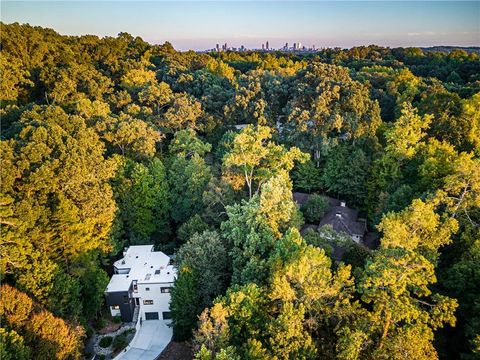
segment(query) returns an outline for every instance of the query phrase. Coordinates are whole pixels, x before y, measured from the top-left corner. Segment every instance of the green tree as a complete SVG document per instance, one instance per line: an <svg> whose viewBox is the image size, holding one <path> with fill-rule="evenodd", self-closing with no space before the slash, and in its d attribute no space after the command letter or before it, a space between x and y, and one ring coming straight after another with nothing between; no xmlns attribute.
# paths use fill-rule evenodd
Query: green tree
<svg viewBox="0 0 480 360"><path fill-rule="evenodd" d="M170 87L167 83L163 82L157 83L158 82L153 82L149 84L138 94L140 102L141 102L148 106L154 107L154 112L156 115L160 115L162 109L170 103L173 98L173 93Z"/></svg>
<svg viewBox="0 0 480 360"><path fill-rule="evenodd" d="M172 316L173 332L173 336L175 340L180 341L188 340L192 335L192 330L196 327L197 305L196 300L197 292L197 283L198 279L193 270L187 267L181 267L175 282L175 285L172 290L171 295L171 301L170 308Z"/></svg>
<svg viewBox="0 0 480 360"><path fill-rule="evenodd" d="M80 297L82 301L82 314L85 318L90 319L97 316L105 300L104 292L108 284L109 280L108 274L95 263L95 260L90 260L89 262L85 261L84 266L76 271L79 275L79 280L81 287L81 293ZM89 259L93 254L89 254Z"/></svg>
<svg viewBox="0 0 480 360"><path fill-rule="evenodd" d="M294 188L309 193L320 190L322 187L321 174L321 170L315 166L314 162L310 160L303 163L299 163L292 172L292 179L294 182Z"/></svg>
<svg viewBox="0 0 480 360"><path fill-rule="evenodd" d="M295 161L303 162L308 159L308 155L303 153L297 148L292 148L288 150L283 146L273 143L270 139L272 135L270 128L262 126L254 127L250 125L244 129L234 138L232 148L223 158L223 167L222 174L225 180L231 184L234 189L240 189L246 185L248 189L249 198L260 191L262 184L270 178L283 171L290 171L293 167Z"/></svg>
<svg viewBox="0 0 480 360"><path fill-rule="evenodd" d="M200 215L196 214L189 219L179 227L177 232L177 236L181 243L185 243L195 234L200 234L209 229L209 225L204 221Z"/></svg>
<svg viewBox="0 0 480 360"><path fill-rule="evenodd" d="M176 132L169 146L169 151L171 154L175 154L182 157L189 157L194 154L196 154L202 158L206 153L210 152L212 147L211 144L204 142L198 138L196 132L192 129L184 129Z"/></svg>
<svg viewBox="0 0 480 360"><path fill-rule="evenodd" d="M2 296L2 300L0 303L0 315L7 326L23 337L33 359L80 359L81 355L82 338L84 333L82 327L73 327L69 325L63 320L54 316L49 312L40 308L24 293L11 286L3 284L1 288ZM19 348L22 352L21 344ZM19 353L19 358L22 354L23 353Z"/></svg>
<svg viewBox="0 0 480 360"><path fill-rule="evenodd" d="M7 360L27 360L31 358L29 348L25 344L23 337L21 336L14 330L9 331L3 328L0 328L0 358Z"/></svg>
<svg viewBox="0 0 480 360"><path fill-rule="evenodd" d="M159 242L169 233L169 208L170 200L168 183L166 177L166 169L162 163L157 157L146 164L138 163L131 160L126 160L124 165L117 174L116 185L114 189L119 207L119 217L123 225L123 229L128 240L128 244L146 244L152 241Z"/></svg>
<svg viewBox="0 0 480 360"><path fill-rule="evenodd" d="M227 288L229 281L227 252L217 232L207 230L202 233L195 233L179 250L177 254L177 260L181 271L175 284L175 288L179 285L180 289L174 289L172 296L172 309L176 309L173 313L174 332L177 338L183 340L190 338L198 317L205 308L211 306L215 297L223 293ZM185 302L185 297L191 297L189 304Z"/></svg>
<svg viewBox="0 0 480 360"><path fill-rule="evenodd" d="M269 275L268 259L276 241L289 226L291 221L298 210L292 198L291 185L287 175L284 173L272 178L262 186L262 194L253 196L248 202L244 200L239 204L227 207L228 220L221 224L223 238L227 239L233 262L233 283L245 284L251 282L263 283Z"/></svg>
<svg viewBox="0 0 480 360"><path fill-rule="evenodd" d="M306 203L302 205L301 210L307 223L318 223L324 215L327 210L329 206L328 199L322 196L317 194L312 194L308 199Z"/></svg>
<svg viewBox="0 0 480 360"><path fill-rule="evenodd" d="M116 167L115 163L103 157L104 147L94 130L88 127L80 116L68 115L59 107L37 107L23 113L19 121L19 129L7 140L1 141L2 155L2 192L6 198L7 218L11 225L2 226L0 245L2 249L2 273L12 273L14 280L48 308L57 313L67 316L76 316L81 308L78 295L79 285L73 269L81 263L82 255L91 251L108 252L112 245L109 235L113 223L116 206L109 181L113 177Z"/></svg>
<svg viewBox="0 0 480 360"><path fill-rule="evenodd" d="M202 128L200 121L199 121L203 114L201 103L199 102L193 97L187 94L178 94L174 99L171 105L165 113L159 124L162 127L170 132L174 132L178 130L189 128L190 129L197 130Z"/></svg>
<svg viewBox="0 0 480 360"><path fill-rule="evenodd" d="M95 127L102 140L103 138L113 151L120 151L120 154L128 156L132 158L150 158L154 156L156 152L156 145L163 138L162 134L143 120L136 119L127 114L122 113L118 116L106 117L95 123Z"/></svg>
<svg viewBox="0 0 480 360"><path fill-rule="evenodd" d="M326 161L325 167L321 178L324 187L327 192L345 197L357 205L362 205L367 195L365 185L370 172L370 161L364 151L358 148L342 145L338 145L332 149Z"/></svg>
<svg viewBox="0 0 480 360"><path fill-rule="evenodd" d="M168 182L170 190L170 198L171 200L170 211L172 219L179 224L184 222L192 216L201 212L203 205L202 199L203 193L207 185L211 178L211 173L210 168L205 162L203 158L195 153L192 157L188 158L177 156L172 157L168 170Z"/></svg>

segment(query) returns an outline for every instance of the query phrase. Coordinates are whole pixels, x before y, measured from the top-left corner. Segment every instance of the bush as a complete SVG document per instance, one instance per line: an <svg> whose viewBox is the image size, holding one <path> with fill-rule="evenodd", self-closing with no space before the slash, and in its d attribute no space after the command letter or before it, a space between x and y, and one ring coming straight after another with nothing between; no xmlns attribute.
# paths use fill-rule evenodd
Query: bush
<svg viewBox="0 0 480 360"><path fill-rule="evenodd" d="M184 243L188 241L196 232L200 234L209 229L208 225L197 213L178 228L177 235L180 243Z"/></svg>
<svg viewBox="0 0 480 360"><path fill-rule="evenodd" d="M117 316L114 316L112 321L117 324L122 322L121 318L118 314Z"/></svg>
<svg viewBox="0 0 480 360"><path fill-rule="evenodd" d="M308 245L310 245L323 249L328 257L332 257L333 252L333 248L329 241L326 238L316 231L312 229L308 229L305 233L303 237L305 241Z"/></svg>
<svg viewBox="0 0 480 360"><path fill-rule="evenodd" d="M304 217L307 223L318 223L324 215L328 207L328 200L323 196L317 194L313 194L302 207L301 209L304 215Z"/></svg>
<svg viewBox="0 0 480 360"><path fill-rule="evenodd" d="M111 336L105 336L100 340L99 345L100 347L105 348L109 347L112 343L113 339Z"/></svg>
<svg viewBox="0 0 480 360"><path fill-rule="evenodd" d="M99 318L94 322L93 326L97 331L103 329L106 325L107 323L105 319L103 318Z"/></svg>
<svg viewBox="0 0 480 360"><path fill-rule="evenodd" d="M347 249L342 258L342 261L350 265L354 268L363 268L365 265L367 260L371 254L369 250L363 246L355 243L354 244L352 240L352 243Z"/></svg>
<svg viewBox="0 0 480 360"><path fill-rule="evenodd" d="M92 336L94 333L94 331L91 326L85 325L87 326L83 326L85 327L85 331L87 331L85 333L87 338Z"/></svg>
<svg viewBox="0 0 480 360"><path fill-rule="evenodd" d="M126 336L127 331L115 337L113 341L113 351L115 352L124 349L128 344Z"/></svg>

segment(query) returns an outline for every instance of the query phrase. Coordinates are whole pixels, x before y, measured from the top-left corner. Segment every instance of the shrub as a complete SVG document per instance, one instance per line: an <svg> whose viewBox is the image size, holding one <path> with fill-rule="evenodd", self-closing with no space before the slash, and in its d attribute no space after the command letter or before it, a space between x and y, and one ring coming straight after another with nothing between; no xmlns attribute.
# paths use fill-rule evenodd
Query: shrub
<svg viewBox="0 0 480 360"><path fill-rule="evenodd" d="M313 194L302 207L301 209L304 215L305 219L307 223L318 223L324 215L328 207L328 200L323 196L317 194Z"/></svg>
<svg viewBox="0 0 480 360"><path fill-rule="evenodd" d="M94 322L93 326L96 330L100 330L104 328L106 325L107 324L105 319L103 318L99 318Z"/></svg>
<svg viewBox="0 0 480 360"><path fill-rule="evenodd" d="M91 326L86 325L85 327L86 335L87 338L92 336L94 333L94 331Z"/></svg>
<svg viewBox="0 0 480 360"><path fill-rule="evenodd" d="M118 315L113 317L113 322L117 324L122 322L121 317Z"/></svg>
<svg viewBox="0 0 480 360"><path fill-rule="evenodd" d="M371 254L369 250L363 246L352 242L342 257L342 261L350 265L354 268L358 267L359 268L363 268L367 260Z"/></svg>
<svg viewBox="0 0 480 360"><path fill-rule="evenodd" d="M112 343L113 339L111 336L105 336L100 340L99 345L100 347L105 348L109 347Z"/></svg>
<svg viewBox="0 0 480 360"><path fill-rule="evenodd" d="M128 344L126 337L126 332L123 333L115 337L113 341L113 351L115 352L120 350L126 347Z"/></svg>
<svg viewBox="0 0 480 360"><path fill-rule="evenodd" d="M188 241L195 233L200 233L200 234L209 229L208 224L197 214L196 214L180 226L177 232L177 236L180 243L184 243Z"/></svg>
<svg viewBox="0 0 480 360"><path fill-rule="evenodd" d="M329 241L326 238L316 231L312 229L308 229L305 233L303 237L305 241L308 245L311 245L319 248L324 249L326 255L330 257L332 257L333 252L333 248Z"/></svg>

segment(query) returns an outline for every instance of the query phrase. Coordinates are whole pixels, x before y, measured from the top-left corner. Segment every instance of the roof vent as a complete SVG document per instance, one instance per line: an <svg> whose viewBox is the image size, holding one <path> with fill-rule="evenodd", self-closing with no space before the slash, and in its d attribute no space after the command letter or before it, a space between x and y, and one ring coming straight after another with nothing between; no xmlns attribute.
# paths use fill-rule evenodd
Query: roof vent
<svg viewBox="0 0 480 360"><path fill-rule="evenodd" d="M138 255L135 257L138 258Z"/></svg>
<svg viewBox="0 0 480 360"><path fill-rule="evenodd" d="M122 260L121 264L123 264L121 265L125 264L125 260Z"/></svg>
<svg viewBox="0 0 480 360"><path fill-rule="evenodd" d="M341 212L336 212L336 217L338 218L342 218L342 216Z"/></svg>
<svg viewBox="0 0 480 360"><path fill-rule="evenodd" d="M149 266L152 268L153 268L153 266Z"/></svg>
<svg viewBox="0 0 480 360"><path fill-rule="evenodd" d="M155 270L155 275L159 275L160 274L160 270Z"/></svg>
<svg viewBox="0 0 480 360"><path fill-rule="evenodd" d="M345 201L341 201L340 204L341 207L346 207L346 202Z"/></svg>

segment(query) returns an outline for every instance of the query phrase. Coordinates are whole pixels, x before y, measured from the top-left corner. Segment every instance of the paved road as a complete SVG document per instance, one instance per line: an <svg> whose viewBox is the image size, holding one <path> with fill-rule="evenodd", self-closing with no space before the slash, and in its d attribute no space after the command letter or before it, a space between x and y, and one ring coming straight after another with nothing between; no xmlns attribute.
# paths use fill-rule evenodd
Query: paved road
<svg viewBox="0 0 480 360"><path fill-rule="evenodd" d="M172 328L167 325L171 322L170 321L160 320L145 320L135 335L126 351L119 354L114 360L153 360L157 358L171 340L172 336Z"/></svg>

